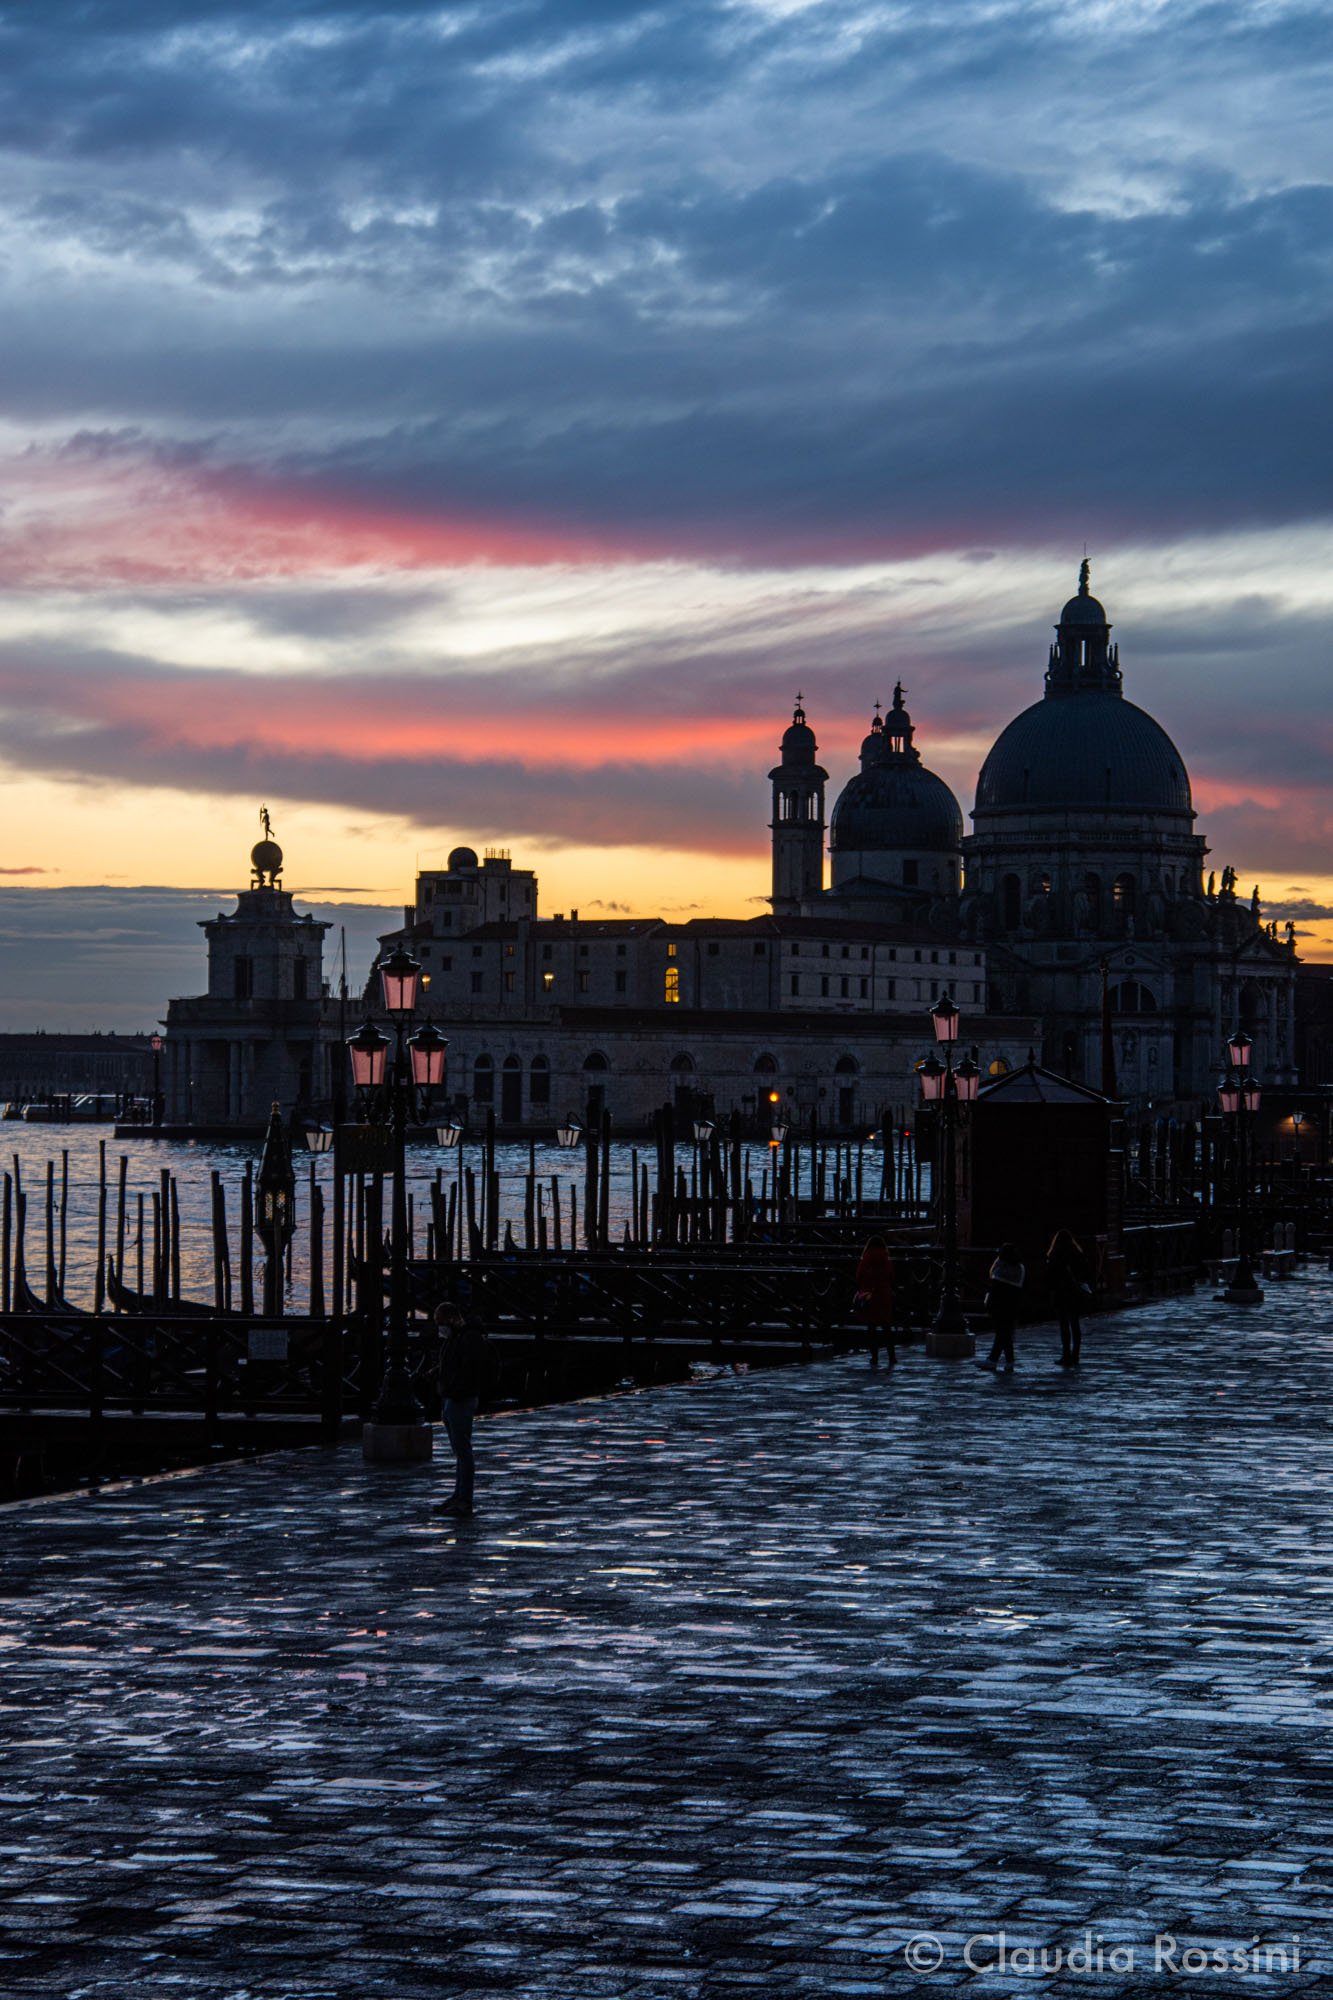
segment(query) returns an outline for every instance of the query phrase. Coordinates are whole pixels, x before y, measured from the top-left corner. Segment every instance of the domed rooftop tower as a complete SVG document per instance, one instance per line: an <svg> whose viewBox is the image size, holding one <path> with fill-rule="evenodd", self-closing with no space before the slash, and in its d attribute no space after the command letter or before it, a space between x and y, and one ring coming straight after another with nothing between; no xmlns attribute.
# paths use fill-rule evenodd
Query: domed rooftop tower
<svg viewBox="0 0 1333 2000"><path fill-rule="evenodd" d="M831 825L832 887L834 895L882 896L887 884L899 895L931 901L958 894L963 827L959 805L945 782L924 766L914 743L914 727L899 683L887 718L876 715L861 748L861 770L844 788L835 804Z"/></svg>
<svg viewBox="0 0 1333 2000"><path fill-rule="evenodd" d="M804 901L819 894L822 888L826 772L816 761L818 747L798 693L792 722L781 739L780 762L769 774L772 787L772 910L779 915L799 913Z"/></svg>
<svg viewBox="0 0 1333 2000"><path fill-rule="evenodd" d="M1064 605L1049 656L1043 698L1009 722L987 756L978 779L972 836L966 841L966 914L993 935L1123 935L1152 908L1158 928L1166 901L1200 895L1204 842L1196 834L1188 774L1176 746L1155 719L1123 697L1118 653L1103 606L1089 591L1089 562L1083 559L1077 594Z"/></svg>

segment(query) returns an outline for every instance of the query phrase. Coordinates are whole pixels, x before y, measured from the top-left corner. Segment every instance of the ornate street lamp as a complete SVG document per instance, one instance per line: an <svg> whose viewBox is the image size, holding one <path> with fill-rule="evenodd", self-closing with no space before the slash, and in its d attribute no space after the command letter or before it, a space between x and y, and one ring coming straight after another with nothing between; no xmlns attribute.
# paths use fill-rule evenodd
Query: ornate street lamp
<svg viewBox="0 0 1333 2000"><path fill-rule="evenodd" d="M361 1091L378 1091L383 1087L386 1075L387 1057L392 1042L368 1019L355 1036L349 1039L347 1044L351 1063L354 1087Z"/></svg>
<svg viewBox="0 0 1333 2000"><path fill-rule="evenodd" d="M412 1387L408 1350L408 1244L406 1166L406 1133L410 1114L427 1115L432 1096L445 1082L447 1042L429 1022L408 1034L421 989L421 968L413 955L400 945L380 962L383 1005L396 1030L391 1040L369 1019L347 1043L353 1079L370 1122L388 1125L391 1134L393 1185L390 1232L390 1280L385 1364L378 1399L362 1437L366 1458L400 1460L430 1457L432 1433Z"/></svg>
<svg viewBox="0 0 1333 2000"><path fill-rule="evenodd" d="M307 1150L312 1154L324 1155L334 1148L336 1135L333 1128L320 1125L312 1125L304 1127L304 1137Z"/></svg>
<svg viewBox="0 0 1333 2000"><path fill-rule="evenodd" d="M463 1127L460 1123L448 1122L435 1127L437 1143L446 1150L452 1150L459 1147L463 1132Z"/></svg>
<svg viewBox="0 0 1333 2000"><path fill-rule="evenodd" d="M930 1011L937 1046L944 1051L943 1063L933 1051L919 1067L923 1101L939 1106L941 1144L937 1150L943 1237L944 1268L940 1306L927 1338L926 1353L933 1358L966 1358L975 1354L975 1340L968 1328L959 1293L957 1243L956 1120L958 1103L975 1101L981 1074L970 1054L955 1070L952 1059L959 1032L960 1013L946 993Z"/></svg>
<svg viewBox="0 0 1333 2000"><path fill-rule="evenodd" d="M1250 1036L1239 1030L1228 1039L1227 1052L1233 1068L1218 1086L1219 1105L1224 1115L1235 1123L1238 1226L1237 1259L1232 1278L1222 1295L1226 1302L1238 1305L1253 1305L1263 1302L1264 1294L1254 1275L1250 1250L1249 1194L1249 1126L1261 1103L1261 1087L1248 1071L1252 1045Z"/></svg>
<svg viewBox="0 0 1333 2000"><path fill-rule="evenodd" d="M571 1117L557 1126L556 1135L558 1145L564 1150L574 1150L582 1143L584 1134L583 1127L577 1118Z"/></svg>

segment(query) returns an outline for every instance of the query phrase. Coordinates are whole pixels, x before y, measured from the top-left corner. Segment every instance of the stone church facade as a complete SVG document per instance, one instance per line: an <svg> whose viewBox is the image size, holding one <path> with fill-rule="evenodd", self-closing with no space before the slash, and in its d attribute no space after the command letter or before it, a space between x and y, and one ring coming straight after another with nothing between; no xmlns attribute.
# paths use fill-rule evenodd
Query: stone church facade
<svg viewBox="0 0 1333 2000"><path fill-rule="evenodd" d="M916 1066L932 1045L927 1009L945 991L964 1012L963 1039L996 1074L1038 1052L1045 1066L1095 1087L1103 1082L1103 1009L1109 1010L1118 1092L1139 1109L1211 1099L1226 1034L1238 1020L1253 1036L1255 1070L1268 1083L1293 1083L1296 965L1293 936L1263 922L1257 898L1238 898L1233 870L1207 880L1185 764L1163 729L1123 695L1118 654L1085 564L1051 646L1042 697L1003 729L981 768L969 836L955 795L923 762L901 685L862 743L859 762L826 820L827 773L800 697L771 772L772 913L746 920L581 919L578 911L541 916L536 876L500 854L456 848L444 868L424 871L387 948L402 942L422 961L430 1013L449 1038L449 1097L475 1118L491 1110L516 1133L603 1105L628 1133L664 1101L763 1122L772 1103L848 1133L916 1112ZM281 852L261 841L236 912L209 922L209 993L170 1003L166 1084L169 1122L230 1128L260 1124L272 1100L305 1112L327 1106L341 1028L319 966L323 926L297 914L280 885Z"/></svg>

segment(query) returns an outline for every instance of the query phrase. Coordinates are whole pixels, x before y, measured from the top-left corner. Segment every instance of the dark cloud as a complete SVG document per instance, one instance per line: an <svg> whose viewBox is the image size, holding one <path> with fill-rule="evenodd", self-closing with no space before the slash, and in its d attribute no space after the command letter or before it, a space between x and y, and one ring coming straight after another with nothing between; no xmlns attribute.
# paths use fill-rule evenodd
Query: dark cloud
<svg viewBox="0 0 1333 2000"><path fill-rule="evenodd" d="M40 240L72 247L85 274L10 297L2 405L12 416L119 415L158 433L218 425L211 462L420 509L482 508L634 532L661 547L729 554L949 544L961 535L1041 536L1073 516L1089 535L1326 515L1330 506L1330 189L1269 163L1285 137L1276 111L1163 156L1185 75L1195 96L1264 80L1295 128L1329 46L1328 25L1309 9L1182 6L1166 17L1110 9L1100 24L1057 4L868 10L835 4L779 18L727 5L513 4L426 12L409 6L105 8L55 3L2 15L0 116ZM1099 178L1134 195L1097 204L1068 185L1088 173L1084 112L1095 97ZM297 452L282 438L283 419L308 434ZM1009 120L1008 147L982 134Z"/></svg>
<svg viewBox="0 0 1333 2000"><path fill-rule="evenodd" d="M233 907L235 891L95 886L32 890L0 888L0 936L6 945L4 989L0 999L0 1031L21 1033L42 1026L80 1032L96 1030L149 1031L161 1020L169 996L198 994L206 989L206 946L197 924ZM325 973L336 975L341 930L346 929L350 987L358 991L375 953L378 936L402 917L397 907L313 903L313 914L336 925L325 938Z"/></svg>

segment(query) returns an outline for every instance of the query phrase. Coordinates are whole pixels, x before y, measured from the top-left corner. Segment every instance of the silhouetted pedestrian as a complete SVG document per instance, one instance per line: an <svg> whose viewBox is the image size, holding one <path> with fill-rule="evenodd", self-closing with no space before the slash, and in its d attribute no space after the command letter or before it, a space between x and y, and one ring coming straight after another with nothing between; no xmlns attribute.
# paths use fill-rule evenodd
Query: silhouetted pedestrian
<svg viewBox="0 0 1333 2000"><path fill-rule="evenodd" d="M1060 1229L1054 1235L1047 1252L1046 1263L1052 1299L1058 1313L1061 1339L1061 1367L1074 1368L1080 1366L1081 1344L1081 1312L1084 1301L1091 1295L1091 1266L1078 1241L1068 1229Z"/></svg>
<svg viewBox="0 0 1333 2000"><path fill-rule="evenodd" d="M985 1304L993 1329L993 1342L990 1354L982 1366L1000 1373L1002 1363L1007 1365L1007 1372L1014 1371L1014 1336L1026 1273L1017 1248L1013 1243L1005 1243L1001 1248L990 1270Z"/></svg>
<svg viewBox="0 0 1333 2000"><path fill-rule="evenodd" d="M855 1278L856 1292L853 1308L856 1317L865 1323L869 1345L869 1363L872 1368L878 1366L878 1348L882 1343L887 1349L887 1366L895 1366L896 1353L892 1330L893 1280L892 1263L883 1237L877 1235L870 1238L860 1257Z"/></svg>
<svg viewBox="0 0 1333 2000"><path fill-rule="evenodd" d="M466 1518L474 1513L475 1461L473 1447L473 1424L482 1396L490 1389L494 1373L493 1354L484 1329L470 1318L460 1305L446 1302L436 1309L435 1319L443 1334L439 1363L439 1379L443 1419L455 1460L455 1485L450 1497L439 1505L439 1511Z"/></svg>

